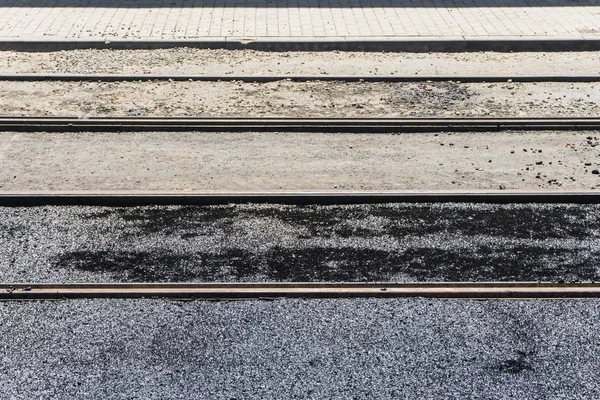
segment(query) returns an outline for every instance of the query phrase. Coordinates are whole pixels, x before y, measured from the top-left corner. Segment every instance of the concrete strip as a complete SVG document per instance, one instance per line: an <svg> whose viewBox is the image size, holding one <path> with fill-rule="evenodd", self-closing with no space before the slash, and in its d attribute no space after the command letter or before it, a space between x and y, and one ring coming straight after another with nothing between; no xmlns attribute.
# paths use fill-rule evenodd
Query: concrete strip
<svg viewBox="0 0 600 400"><path fill-rule="evenodd" d="M141 133L88 133L70 134L52 133L0 133L0 143L12 143L1 151L0 187L2 191L50 190L67 191L94 190L227 191L309 191L460 190L464 191L497 189L534 191L555 189L583 191L600 189L600 176L591 173L600 167L597 160L600 150L588 143L589 132L545 132L474 134L467 133L383 135L341 134L278 134L244 133L230 134L182 132L145 132Z"/></svg>

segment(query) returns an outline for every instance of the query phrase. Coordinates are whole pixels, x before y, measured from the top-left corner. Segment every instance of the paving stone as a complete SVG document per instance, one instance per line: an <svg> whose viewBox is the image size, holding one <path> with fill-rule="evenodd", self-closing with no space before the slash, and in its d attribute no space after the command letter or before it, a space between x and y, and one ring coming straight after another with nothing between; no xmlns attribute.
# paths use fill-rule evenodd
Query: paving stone
<svg viewBox="0 0 600 400"><path fill-rule="evenodd" d="M280 37L319 37L323 38L358 37L517 37L524 36L579 39L600 38L600 6L596 0L415 0L411 1L371 0L292 0L276 2L272 0L215 0L211 2L200 2L196 0L135 0L94 2L90 0L0 0L0 40L45 38L72 39L100 39L107 38L169 40L217 37L243 38Z"/></svg>

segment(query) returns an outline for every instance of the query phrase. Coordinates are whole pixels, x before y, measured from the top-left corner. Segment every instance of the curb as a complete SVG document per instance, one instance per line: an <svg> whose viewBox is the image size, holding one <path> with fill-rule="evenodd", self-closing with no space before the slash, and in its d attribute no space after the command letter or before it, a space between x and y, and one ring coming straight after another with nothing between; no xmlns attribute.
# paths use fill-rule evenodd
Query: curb
<svg viewBox="0 0 600 400"><path fill-rule="evenodd" d="M203 49L220 49L237 50L248 49L260 51L334 51L397 52L470 52L485 51L508 52L552 52L575 51L600 51L600 37L567 37L563 38L533 37L500 37L455 37L437 38L423 37L419 38L409 37L376 37L364 38L342 37L320 38L224 38L226 37L178 40L110 39L67 39L39 38L0 40L0 51L44 52L83 49L145 50L150 49L165 49L183 47Z"/></svg>

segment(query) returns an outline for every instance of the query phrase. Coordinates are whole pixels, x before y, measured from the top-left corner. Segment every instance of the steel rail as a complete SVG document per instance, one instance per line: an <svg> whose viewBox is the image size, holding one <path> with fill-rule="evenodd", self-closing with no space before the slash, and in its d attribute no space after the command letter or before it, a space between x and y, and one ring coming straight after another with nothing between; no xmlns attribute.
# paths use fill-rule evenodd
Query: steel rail
<svg viewBox="0 0 600 400"><path fill-rule="evenodd" d="M51 131L70 132L93 131L168 131L239 132L253 131L266 132L324 132L369 133L388 133L462 131L539 130L600 130L600 117L562 117L476 118L437 117L433 118L343 118L249 117L37 117L5 116L0 118L0 131Z"/></svg>
<svg viewBox="0 0 600 400"><path fill-rule="evenodd" d="M211 205L245 203L290 204L298 205L319 204L365 204L388 203L492 203L499 204L522 203L600 204L600 191L543 191L531 192L512 190L476 190L472 191L414 191L352 192L346 191L324 192L311 191L277 192L273 191L257 192L244 192L180 191L176 192L154 191L56 191L22 192L0 191L0 206L13 207L41 206L45 205L68 206L132 206L155 205Z"/></svg>
<svg viewBox="0 0 600 400"><path fill-rule="evenodd" d="M88 82L129 82L152 81L181 81L228 82L235 81L257 83L262 83L286 80L297 82L324 81L361 82L433 82L450 81L468 83L509 82L571 82L575 83L600 82L600 75L522 75L518 76L502 75L478 75L468 76L448 75L444 76L434 75L371 75L367 76L353 75L289 75L285 74L275 75L178 75L152 74L97 74L23 73L19 74L0 74L0 81L15 81L19 82L34 81L65 81Z"/></svg>
<svg viewBox="0 0 600 400"><path fill-rule="evenodd" d="M335 298L382 297L474 298L482 299L497 298L507 299L518 298L600 298L600 284L593 283L389 283L382 283L82 283L78 284L32 283L0 283L0 300L28 300L90 298L176 298L199 299L223 299L300 298Z"/></svg>

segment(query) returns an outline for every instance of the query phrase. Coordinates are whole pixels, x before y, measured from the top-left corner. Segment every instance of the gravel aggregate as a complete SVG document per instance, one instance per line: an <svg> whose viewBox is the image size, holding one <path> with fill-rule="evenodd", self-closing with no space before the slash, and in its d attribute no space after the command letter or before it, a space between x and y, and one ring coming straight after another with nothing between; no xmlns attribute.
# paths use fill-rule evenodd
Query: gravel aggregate
<svg viewBox="0 0 600 400"><path fill-rule="evenodd" d="M582 205L388 204L375 205L327 206L238 205L195 207L190 206L117 208L99 207L53 207L5 208L0 210L0 282L19 282L265 281L600 281L600 205Z"/></svg>
<svg viewBox="0 0 600 400"><path fill-rule="evenodd" d="M408 299L301 300L222 302L178 302L155 300L110 300L106 299L53 302L20 302L0 303L0 376L3 397L9 399L61 399L84 398L123 399L204 398L217 399L385 399L597 399L600 395L598 380L599 356L600 302L596 300L488 301Z"/></svg>

